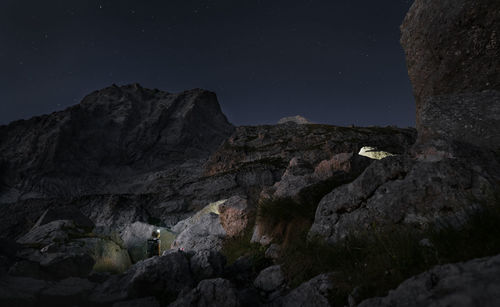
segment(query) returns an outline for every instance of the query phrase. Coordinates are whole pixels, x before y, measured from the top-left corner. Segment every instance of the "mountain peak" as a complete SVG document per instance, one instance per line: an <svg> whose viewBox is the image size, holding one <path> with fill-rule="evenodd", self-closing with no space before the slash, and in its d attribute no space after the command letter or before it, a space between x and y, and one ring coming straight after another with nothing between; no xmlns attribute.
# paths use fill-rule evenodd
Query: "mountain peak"
<svg viewBox="0 0 500 307"><path fill-rule="evenodd" d="M279 124L289 123L290 122L298 124L312 124L312 122L311 122L304 117L299 115L297 115L295 116L285 117L279 120L278 123Z"/></svg>

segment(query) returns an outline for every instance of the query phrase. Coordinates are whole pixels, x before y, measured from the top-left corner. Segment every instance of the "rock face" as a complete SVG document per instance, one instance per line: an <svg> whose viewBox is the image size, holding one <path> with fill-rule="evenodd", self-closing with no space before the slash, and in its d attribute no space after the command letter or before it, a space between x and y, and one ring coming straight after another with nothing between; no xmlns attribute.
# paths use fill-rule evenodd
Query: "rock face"
<svg viewBox="0 0 500 307"><path fill-rule="evenodd" d="M405 281L396 289L389 292L388 296L381 298L368 299L359 304L360 307L404 306L412 307L423 306L455 306L459 307L474 306L498 306L500 303L500 256L477 259L462 263L444 265L435 267L431 270L411 278Z"/></svg>
<svg viewBox="0 0 500 307"><path fill-rule="evenodd" d="M402 35L401 42L405 50L409 75L412 82L417 104L417 128L420 142L425 142L437 138L450 138L498 149L500 120L500 75L497 70L500 65L500 3L495 0L478 1L474 0L446 0L442 1L416 0L407 15L401 27Z"/></svg>
<svg viewBox="0 0 500 307"><path fill-rule="evenodd" d="M234 130L222 113L214 93L198 89L175 94L142 88L137 84L119 87L115 86L91 93L78 105L52 114L19 121L0 127L0 135L2 202L9 202L36 197L70 196L97 193L124 192L145 190L152 180L142 177L149 173L177 166L191 159L205 158Z"/></svg>
<svg viewBox="0 0 500 307"><path fill-rule="evenodd" d="M175 249L176 248L188 251L198 251L208 249L219 251L222 247L223 240L226 236L226 233L220 222L219 215L212 212L210 212L200 217L197 224L194 224L184 229L177 237L172 244L171 247Z"/></svg>
<svg viewBox="0 0 500 307"><path fill-rule="evenodd" d="M388 127L358 127L352 128L313 124L299 125L247 126L237 127L235 131L225 142L210 158L205 166L205 174L211 176L216 174L238 172L238 182L243 183L250 181L249 169L253 170L253 181L260 180L270 185L279 179L291 160L296 158L312 166L316 166L319 162L330 159L335 155L341 153L358 153L363 146L369 146L396 154L401 154L408 151L409 147L415 142L416 134L414 129L404 129Z"/></svg>
<svg viewBox="0 0 500 307"><path fill-rule="evenodd" d="M489 167L472 157L474 153L467 159L449 159L433 162L425 162L417 161L409 157L389 157L373 163L355 180L351 183L340 187L325 196L319 204L314 223L309 233L310 238L318 236L332 243L344 238L350 233L369 229L374 223L379 226L385 225L410 224L420 228L431 223L444 221L452 223L458 221L463 221L473 208L478 208L483 200L488 199L484 191L493 191L500 176L500 166L492 160Z"/></svg>
<svg viewBox="0 0 500 307"><path fill-rule="evenodd" d="M221 224L225 231L228 237L235 237L241 235L248 225L251 212L249 205L247 200L239 196L234 196L229 199L225 202L219 205L219 215Z"/></svg>
<svg viewBox="0 0 500 307"><path fill-rule="evenodd" d="M223 240L226 236L226 232L222 226L219 215L219 206L227 200L221 200L216 202L211 203L195 214L187 219L181 221L172 228L172 231L178 235L171 244L171 248L181 249L187 251L216 250L221 250Z"/></svg>

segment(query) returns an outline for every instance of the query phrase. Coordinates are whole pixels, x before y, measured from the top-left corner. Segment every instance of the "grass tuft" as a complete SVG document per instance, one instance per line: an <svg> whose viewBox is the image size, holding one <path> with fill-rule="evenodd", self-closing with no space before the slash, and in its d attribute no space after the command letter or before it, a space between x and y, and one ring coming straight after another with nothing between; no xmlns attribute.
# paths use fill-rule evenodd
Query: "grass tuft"
<svg viewBox="0 0 500 307"><path fill-rule="evenodd" d="M468 221L459 228L454 224L434 226L424 231L418 231L411 226L397 225L391 227L377 228L373 227L368 231L351 236L331 246L317 241L307 241L306 237L309 227L295 230L294 240L289 240L279 261L283 263L283 267L291 286L294 287L321 273L328 272L335 272L333 280L335 290L331 293L332 305L345 305L348 297L356 288L358 302L366 298L386 295L389 290L395 288L404 280L430 269L436 265L466 261L472 259L500 254L500 197L496 196L494 201L488 205L484 205L482 210L470 214ZM423 239L427 239L430 245L421 244Z"/></svg>

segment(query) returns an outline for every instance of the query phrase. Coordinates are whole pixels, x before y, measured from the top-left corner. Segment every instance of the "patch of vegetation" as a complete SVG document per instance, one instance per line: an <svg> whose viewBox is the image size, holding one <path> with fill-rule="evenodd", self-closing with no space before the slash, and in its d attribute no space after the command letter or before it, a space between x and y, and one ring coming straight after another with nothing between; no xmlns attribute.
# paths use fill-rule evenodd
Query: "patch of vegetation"
<svg viewBox="0 0 500 307"><path fill-rule="evenodd" d="M266 199L260 202L258 208L258 218L270 227L266 228L272 228L272 226L283 222L287 223L297 219L310 221L312 223L314 220L316 210L319 203L323 197L337 187L346 183L350 182L356 178L359 174L348 174L341 172L328 179L304 188L299 193L296 199L290 197L273 199Z"/></svg>
<svg viewBox="0 0 500 307"><path fill-rule="evenodd" d="M128 267L128 266L121 264L117 264L117 263L116 259L109 257L104 257L97 259L97 260L95 264L94 263L93 271L97 272L115 274L120 274L124 272Z"/></svg>
<svg viewBox="0 0 500 307"><path fill-rule="evenodd" d="M265 258L265 253L266 247L263 246L257 243L251 243L252 229L253 228L249 227L242 236L237 237L226 240L222 249L221 252L226 258L228 264L230 265L234 263L238 258L242 256L249 257L252 263L254 273L256 274L271 264L270 260Z"/></svg>
<svg viewBox="0 0 500 307"><path fill-rule="evenodd" d="M476 258L500 254L500 197L496 197L494 205L485 205L483 210L471 214L467 223L458 229L450 224L435 226L423 231L417 231L410 226L399 225L391 227L378 228L374 226L368 231L347 238L333 245L328 245L320 242L308 241L306 237L309 227L296 228L292 239L285 245L279 262L283 263L283 268L293 288L321 273L333 272L334 291L330 294L333 305L346 305L349 294L356 288L359 301L366 298L386 295L389 290L395 288L404 280L430 269L435 265L465 261ZM430 244L422 244L424 239Z"/></svg>

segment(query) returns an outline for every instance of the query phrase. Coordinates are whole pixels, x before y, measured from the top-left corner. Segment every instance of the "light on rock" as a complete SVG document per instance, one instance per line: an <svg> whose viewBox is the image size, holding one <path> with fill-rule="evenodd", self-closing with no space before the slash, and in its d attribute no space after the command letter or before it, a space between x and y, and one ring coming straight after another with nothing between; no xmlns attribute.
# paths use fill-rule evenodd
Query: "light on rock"
<svg viewBox="0 0 500 307"><path fill-rule="evenodd" d="M391 156L395 156L396 155L385 151L383 151L379 150L373 147L367 146L363 147L362 147L358 154L369 158L372 159L380 160L387 157Z"/></svg>

